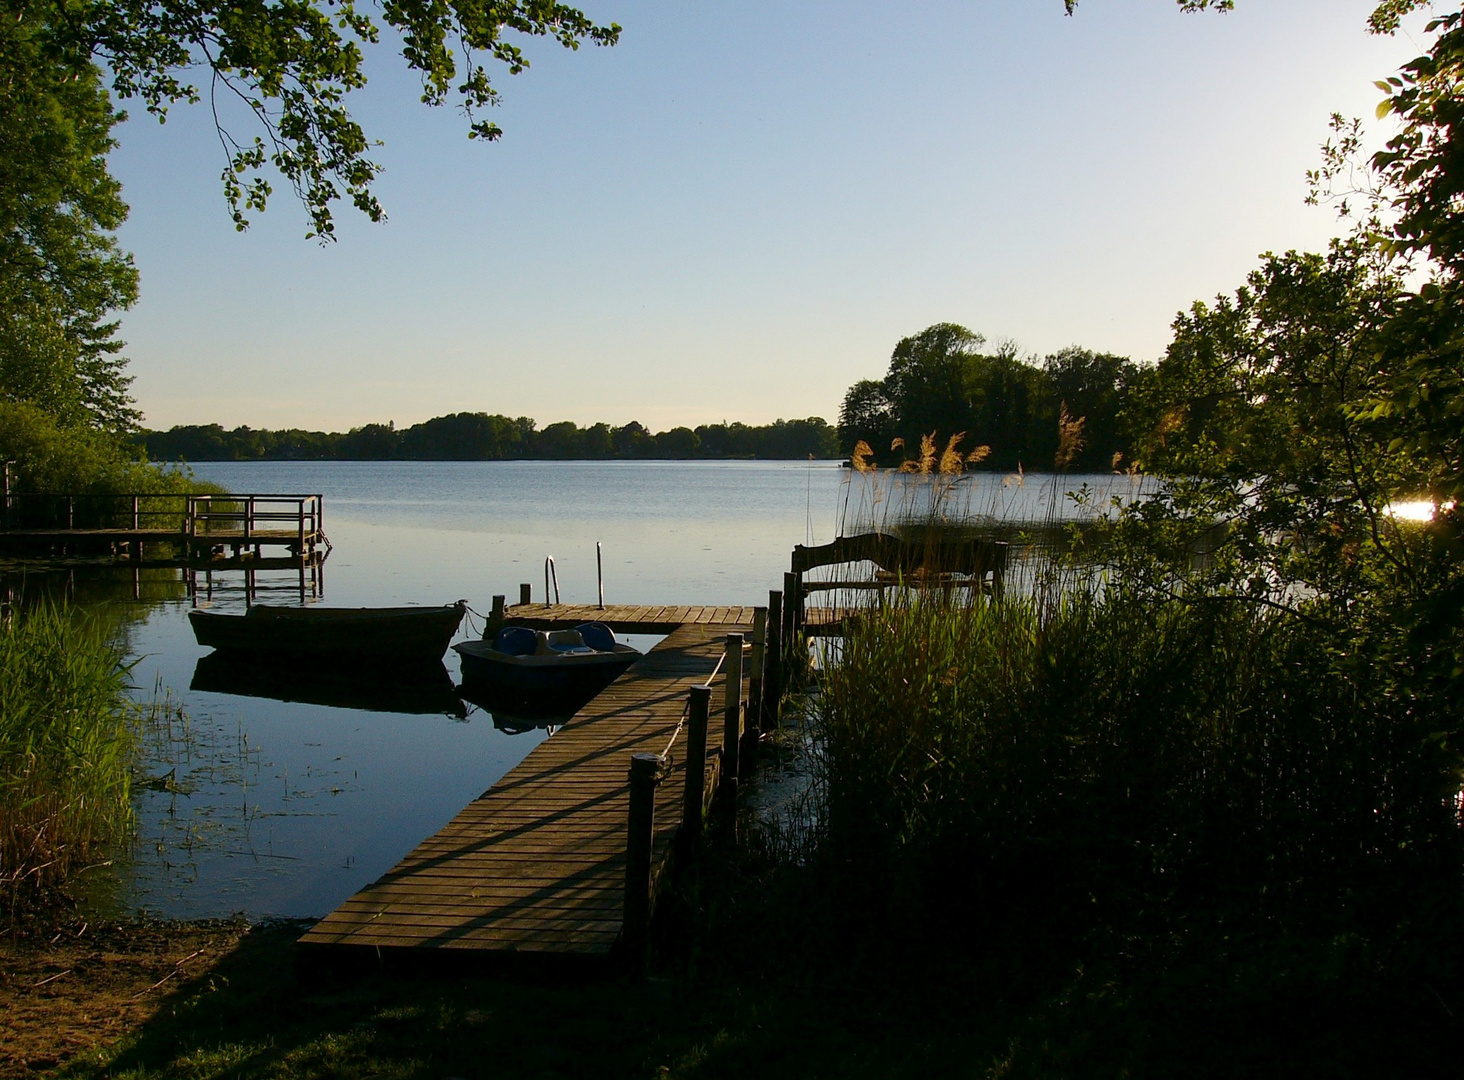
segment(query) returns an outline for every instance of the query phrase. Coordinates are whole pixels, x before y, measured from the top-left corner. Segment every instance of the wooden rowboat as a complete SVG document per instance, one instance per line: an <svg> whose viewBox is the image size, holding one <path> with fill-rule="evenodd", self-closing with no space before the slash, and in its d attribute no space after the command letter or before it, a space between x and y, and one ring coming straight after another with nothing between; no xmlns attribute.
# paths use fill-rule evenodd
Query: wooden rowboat
<svg viewBox="0 0 1464 1080"><path fill-rule="evenodd" d="M377 659L393 661L440 660L456 632L466 609L465 601L442 607L351 608L288 608L255 605L243 614L226 614L196 609L188 613L198 644L225 651L259 653L316 655L347 659Z"/></svg>

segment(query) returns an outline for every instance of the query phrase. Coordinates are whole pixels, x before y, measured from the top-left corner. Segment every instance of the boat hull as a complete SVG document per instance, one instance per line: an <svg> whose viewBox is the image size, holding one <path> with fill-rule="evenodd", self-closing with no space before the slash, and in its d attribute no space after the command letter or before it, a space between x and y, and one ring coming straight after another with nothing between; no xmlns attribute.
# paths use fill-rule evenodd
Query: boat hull
<svg viewBox="0 0 1464 1080"><path fill-rule="evenodd" d="M527 697L542 695L558 698L571 696L592 695L612 682L643 655L637 650L618 643L611 651L549 656L509 656L498 651L487 641L465 641L452 647L460 656L463 681L466 686L480 686Z"/></svg>
<svg viewBox="0 0 1464 1080"><path fill-rule="evenodd" d="M253 607L243 615L194 610L188 614L198 644L227 652L325 656L339 658L378 658L391 661L440 660L459 626L466 607L459 604L442 607L367 608L353 609Z"/></svg>

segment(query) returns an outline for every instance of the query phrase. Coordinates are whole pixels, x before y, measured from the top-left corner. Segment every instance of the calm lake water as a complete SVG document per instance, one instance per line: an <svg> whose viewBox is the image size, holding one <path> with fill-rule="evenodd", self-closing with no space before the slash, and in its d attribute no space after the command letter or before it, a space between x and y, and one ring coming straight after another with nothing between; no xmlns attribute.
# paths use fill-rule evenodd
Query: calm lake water
<svg viewBox="0 0 1464 1080"><path fill-rule="evenodd" d="M139 698L152 705L145 741L151 784L139 792L137 841L126 861L96 872L94 904L177 917L322 915L386 870L510 769L547 733L499 730L490 713L459 705L455 693L426 695L407 712L376 711L297 700L325 696L294 688L290 700L190 688L201 656L185 616L191 605L177 573L156 572L144 582L142 602L131 600L131 575L107 607L126 622ZM828 542L844 522L866 521L929 498L928 486L851 475L835 463L669 462L546 463L275 462L197 464L194 474L238 492L322 493L325 527L334 548L324 567L323 605L443 604L462 598L484 613L496 592L516 600L519 582L533 582L535 600L543 598L545 557L553 554L565 602L594 602L596 591L595 541L603 544L606 603L760 604L780 584L794 544ZM1135 489L1125 477L1006 478L980 474L944 496L945 504L1010 521L1076 513L1064 493L1088 484L1103 502L1111 493L1130 498ZM215 573L214 608L244 608L241 573ZM261 583L285 586L262 602L299 603L293 573L259 574ZM78 584L77 596L105 596L104 581ZM456 681L456 653L444 661Z"/></svg>

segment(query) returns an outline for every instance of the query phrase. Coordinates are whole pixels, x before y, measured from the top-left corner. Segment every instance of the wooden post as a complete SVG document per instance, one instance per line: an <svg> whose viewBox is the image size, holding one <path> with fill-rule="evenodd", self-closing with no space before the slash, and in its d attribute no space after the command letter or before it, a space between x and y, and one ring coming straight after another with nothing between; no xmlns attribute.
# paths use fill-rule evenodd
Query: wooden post
<svg viewBox="0 0 1464 1080"><path fill-rule="evenodd" d="M66 495L67 513L67 529L70 530L74 528L74 496Z"/></svg>
<svg viewBox="0 0 1464 1080"><path fill-rule="evenodd" d="M519 606L528 606L531 602L531 583L520 583L520 593Z"/></svg>
<svg viewBox="0 0 1464 1080"><path fill-rule="evenodd" d="M630 783L623 916L622 943L626 964L631 974L638 977L644 974L651 912L651 864L654 833L654 807L656 790L662 777L662 758L650 753L632 754L629 776Z"/></svg>
<svg viewBox="0 0 1464 1080"><path fill-rule="evenodd" d="M490 615L484 628L484 639L487 640L494 636L504 624L506 596L502 594L497 594L492 597L492 606Z"/></svg>
<svg viewBox="0 0 1464 1080"><path fill-rule="evenodd" d="M138 531L140 527L139 500L138 496L134 494L131 498L131 512L132 528L134 532Z"/></svg>
<svg viewBox="0 0 1464 1080"><path fill-rule="evenodd" d="M299 500L297 527L298 541L297 553L302 560L301 565L303 569L306 554L305 541L305 500ZM304 588L302 575L301 591L303 596Z"/></svg>
<svg viewBox="0 0 1464 1080"><path fill-rule="evenodd" d="M243 539L245 547L249 544L252 531L254 504L254 500L253 496L248 496L246 500L243 525ZM303 528L303 513L301 523Z"/></svg>
<svg viewBox="0 0 1464 1080"><path fill-rule="evenodd" d="M763 730L771 730L780 726L780 715L783 659L782 646L783 593L772 589L769 593L768 616L768 639L765 656L764 700L760 718Z"/></svg>
<svg viewBox="0 0 1464 1080"><path fill-rule="evenodd" d="M682 830L688 844L695 846L701 839L705 798L705 775L709 712L711 688L708 684L690 687L689 697L687 742L685 752L685 782Z"/></svg>
<svg viewBox="0 0 1464 1080"><path fill-rule="evenodd" d="M3 488L0 488L0 493L3 493L3 523L3 528L8 530L10 526L10 521L12 501L11 491L12 485L12 467L16 462L12 460L6 460L3 464Z"/></svg>
<svg viewBox="0 0 1464 1080"><path fill-rule="evenodd" d="M768 610L763 607L755 607L747 705L747 726L749 740L756 740L763 730L761 721L763 686L765 674L765 664Z"/></svg>
<svg viewBox="0 0 1464 1080"><path fill-rule="evenodd" d="M799 574L790 572L784 574L782 637L783 660L782 667L783 686L785 690L790 678L796 675L794 646L798 631L798 608L801 602L799 594Z"/></svg>
<svg viewBox="0 0 1464 1080"><path fill-rule="evenodd" d="M725 683L723 744L721 765L722 773L721 780L723 788L730 792L734 791L738 780L740 762L742 657L743 634L739 633L729 633L726 639L726 649L723 670Z"/></svg>

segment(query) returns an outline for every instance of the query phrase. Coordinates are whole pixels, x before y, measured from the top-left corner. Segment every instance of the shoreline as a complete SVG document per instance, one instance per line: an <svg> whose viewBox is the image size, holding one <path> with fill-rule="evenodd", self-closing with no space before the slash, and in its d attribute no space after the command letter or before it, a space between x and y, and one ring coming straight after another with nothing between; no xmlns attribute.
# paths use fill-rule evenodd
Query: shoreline
<svg viewBox="0 0 1464 1080"><path fill-rule="evenodd" d="M184 921L159 918L90 922L73 913L59 923L45 924L37 917L26 926L14 921L0 932L0 1078L31 1076L83 1058L97 1058L151 1022L179 989L199 984L250 937L262 944L275 937L292 943L299 926L315 920L274 920L252 924L241 918Z"/></svg>

